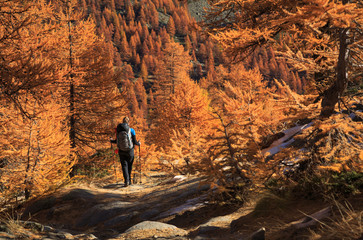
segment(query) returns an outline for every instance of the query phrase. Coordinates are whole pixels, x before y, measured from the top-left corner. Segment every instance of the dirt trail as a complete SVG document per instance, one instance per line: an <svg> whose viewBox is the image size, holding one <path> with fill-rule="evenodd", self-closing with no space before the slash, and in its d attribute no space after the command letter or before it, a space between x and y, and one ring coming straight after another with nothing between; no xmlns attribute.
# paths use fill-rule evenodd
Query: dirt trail
<svg viewBox="0 0 363 240"><path fill-rule="evenodd" d="M76 235L83 233L91 233L99 239L122 239L121 234L131 227L143 221L151 221L169 224L186 231L187 235L178 237L184 239L199 238L208 239L221 237L223 240L229 232L230 223L241 215L236 213L238 206L222 205L210 201L210 186L199 177L187 177L183 176L169 177L158 175L143 179L143 184L136 184L126 187L121 184L100 183L96 184L69 187L57 193L29 204L23 214L23 220L31 216L30 220ZM172 233L164 235L168 238L173 239L177 237ZM223 218L215 218L223 215ZM142 237L147 237L148 233ZM143 239L138 237L134 239Z"/></svg>
<svg viewBox="0 0 363 240"><path fill-rule="evenodd" d="M238 206L230 204L219 204L211 200L210 195L214 190L202 178L194 176L180 176L174 177L155 174L143 179L142 184L136 184L126 187L122 184L106 183L99 183L70 186L56 193L30 203L23 212L23 219L42 224L43 228L37 232L37 238L46 240L55 239L165 239L251 239L252 234L264 226L266 239L307 239L308 229L295 230L290 223L329 206L326 202L318 200L304 200L300 202L290 202L271 195L266 195L256 203L257 197L254 202ZM362 196L355 201L358 203L363 201ZM15 239L10 237L4 239Z"/></svg>

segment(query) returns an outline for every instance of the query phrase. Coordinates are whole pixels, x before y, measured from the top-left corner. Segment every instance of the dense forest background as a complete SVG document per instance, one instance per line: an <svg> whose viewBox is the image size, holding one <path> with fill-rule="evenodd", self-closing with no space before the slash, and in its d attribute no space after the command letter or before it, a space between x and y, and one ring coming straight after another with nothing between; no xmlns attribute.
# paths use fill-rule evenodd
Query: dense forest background
<svg viewBox="0 0 363 240"><path fill-rule="evenodd" d="M224 191L232 186L243 199L251 191L265 187L278 190L281 184L294 188L304 188L319 194L331 192L357 192L362 186L363 157L362 94L362 4L358 1L303 1L295 7L274 1L236 7L229 0L224 7L223 1L193 2L170 0L126 0L10 1L0 0L0 78L1 82L0 113L1 129L0 177L1 202L5 204L23 195L27 198L43 194L78 178L88 178L113 175L115 157L108 138L115 136L114 129L124 116L129 116L133 127L142 143L136 171L155 169L184 174L203 174ZM269 148L274 141L284 136L293 137L289 132L297 127L299 135L282 150L274 152ZM344 57L348 52L343 52L343 38L349 48L349 59ZM349 73L348 79L340 77L339 72ZM338 184L324 184L336 179ZM336 102L328 97L337 94ZM238 7L248 9L246 15Z"/></svg>

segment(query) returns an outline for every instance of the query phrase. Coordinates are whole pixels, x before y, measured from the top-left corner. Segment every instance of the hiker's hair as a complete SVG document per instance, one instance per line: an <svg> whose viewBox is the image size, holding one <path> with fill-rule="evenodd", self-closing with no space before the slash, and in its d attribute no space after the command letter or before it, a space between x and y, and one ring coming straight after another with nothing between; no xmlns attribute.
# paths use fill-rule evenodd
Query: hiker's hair
<svg viewBox="0 0 363 240"><path fill-rule="evenodd" d="M129 118L128 117L124 117L123 119L123 123L127 123L128 125L129 121Z"/></svg>

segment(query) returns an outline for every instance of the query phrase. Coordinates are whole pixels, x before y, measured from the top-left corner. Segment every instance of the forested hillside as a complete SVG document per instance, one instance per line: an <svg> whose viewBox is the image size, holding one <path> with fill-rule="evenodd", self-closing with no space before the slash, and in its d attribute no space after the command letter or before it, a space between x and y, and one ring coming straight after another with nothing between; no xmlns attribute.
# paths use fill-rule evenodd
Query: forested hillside
<svg viewBox="0 0 363 240"><path fill-rule="evenodd" d="M243 203L252 195L266 190L285 197L319 198L328 196L343 197L361 193L363 185L363 52L363 7L361 1L346 0L256 1L212 0L208 2L167 0L36 0L0 0L0 124L1 128L0 153L0 205L9 207L54 191L70 183L100 179L123 179L111 139L115 137L115 127L127 115L141 145L136 151L135 173L146 174L150 171L162 171L169 174L200 175L210 184L214 196Z"/></svg>
<svg viewBox="0 0 363 240"><path fill-rule="evenodd" d="M205 2L198 5L197 1L189 3L180 1L142 1L138 2L124 1L83 1L82 8L97 22L98 33L104 36L106 41L112 43L111 51L113 51L113 64L121 69L124 74L123 76L134 84L133 88L136 93L140 111L144 111L140 105L146 106L139 87L135 86L135 82L141 79L146 92L150 94L150 88L154 86L152 90L156 92L154 82L159 82L161 77L159 75L165 64L164 55L169 53L167 43L174 42L183 46L185 54L190 56L191 64L187 74L195 81L211 82L214 77L216 69L219 65L230 64L232 60L228 58L219 45L204 33L196 21L191 15L189 9L196 17L204 15ZM258 68L265 79L271 80L275 78L284 80L296 92L303 93L307 89L304 71L298 73L282 59L278 59L271 48L262 48L257 50L244 61L244 66L249 69ZM131 107L134 114L137 104L133 103ZM129 85L126 81L122 84ZM175 61L183 61L181 58Z"/></svg>

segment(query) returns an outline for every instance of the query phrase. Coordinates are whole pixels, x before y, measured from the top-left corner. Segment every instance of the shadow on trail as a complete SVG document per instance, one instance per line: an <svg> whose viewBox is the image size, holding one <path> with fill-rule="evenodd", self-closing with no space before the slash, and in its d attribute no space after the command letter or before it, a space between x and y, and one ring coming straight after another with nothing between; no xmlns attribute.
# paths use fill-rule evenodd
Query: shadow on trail
<svg viewBox="0 0 363 240"><path fill-rule="evenodd" d="M140 222L150 220L164 222L171 221L177 225L184 227L188 227L202 222L200 215L206 213L207 208L204 208L204 197L210 188L208 184L202 182L200 178L194 177L180 181L170 181L170 179L164 179L158 182L152 181L142 184L135 184L125 187L123 183L110 183L96 187L92 186L67 189L51 196L36 200L28 205L23 214L24 218L31 216L33 220L58 228L67 229L71 231L84 232L91 232L101 239L107 239L116 233L121 233L130 227ZM193 204L205 209L196 212L185 213L185 212L198 210L196 208L192 210ZM186 214L188 219L183 219L189 223L183 223L182 216Z"/></svg>
<svg viewBox="0 0 363 240"><path fill-rule="evenodd" d="M116 183L114 184L109 184L102 187L102 188L107 189L112 189L125 188L125 185L122 183Z"/></svg>

